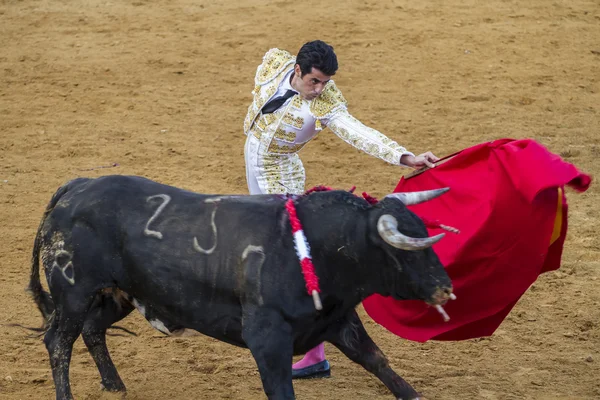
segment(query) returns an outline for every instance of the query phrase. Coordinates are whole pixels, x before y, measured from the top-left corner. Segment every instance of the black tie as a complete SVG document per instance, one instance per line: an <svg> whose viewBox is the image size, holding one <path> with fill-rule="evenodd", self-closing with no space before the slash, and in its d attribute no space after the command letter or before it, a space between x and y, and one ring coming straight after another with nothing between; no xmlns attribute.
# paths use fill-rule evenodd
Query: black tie
<svg viewBox="0 0 600 400"><path fill-rule="evenodd" d="M286 100L296 94L298 94L294 91L288 89L284 95L275 98L268 102L262 109L262 114L268 114L272 113L278 109L284 104Z"/></svg>

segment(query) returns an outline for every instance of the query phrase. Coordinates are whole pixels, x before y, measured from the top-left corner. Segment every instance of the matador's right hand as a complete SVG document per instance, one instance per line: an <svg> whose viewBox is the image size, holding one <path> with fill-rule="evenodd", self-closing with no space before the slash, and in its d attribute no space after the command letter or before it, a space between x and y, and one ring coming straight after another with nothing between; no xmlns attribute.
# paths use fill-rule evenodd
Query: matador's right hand
<svg viewBox="0 0 600 400"><path fill-rule="evenodd" d="M435 168L435 162L439 161L439 158L435 156L432 152L428 151L428 152L421 154L417 156L407 155L403 155L401 158L401 163L410 167L417 168L421 167L426 166L430 168Z"/></svg>

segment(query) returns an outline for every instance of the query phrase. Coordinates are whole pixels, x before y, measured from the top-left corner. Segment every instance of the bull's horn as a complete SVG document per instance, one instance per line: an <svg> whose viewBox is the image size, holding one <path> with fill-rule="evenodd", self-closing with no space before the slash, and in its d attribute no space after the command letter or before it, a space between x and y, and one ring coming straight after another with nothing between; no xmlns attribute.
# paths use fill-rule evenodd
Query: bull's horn
<svg viewBox="0 0 600 400"><path fill-rule="evenodd" d="M378 219L377 228L378 232L384 241L396 248L404 250L413 250L411 251L422 250L428 248L439 241L446 234L442 233L432 237L420 238L415 238L407 236L399 232L397 228L398 224L396 218L388 214L384 214Z"/></svg>
<svg viewBox="0 0 600 400"><path fill-rule="evenodd" d="M412 205L421 203L430 200L439 196L448 191L451 188L447 187L438 189L424 191L412 192L403 192L390 194L385 196L385 198L392 198L396 199L400 201L406 205Z"/></svg>

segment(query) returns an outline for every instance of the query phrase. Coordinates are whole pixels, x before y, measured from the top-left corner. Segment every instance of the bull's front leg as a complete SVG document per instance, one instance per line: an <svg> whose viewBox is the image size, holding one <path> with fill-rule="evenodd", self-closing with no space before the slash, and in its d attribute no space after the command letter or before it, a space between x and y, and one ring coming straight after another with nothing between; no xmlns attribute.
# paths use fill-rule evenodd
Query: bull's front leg
<svg viewBox="0 0 600 400"><path fill-rule="evenodd" d="M290 325L282 318L280 314L272 310L255 309L253 310L244 310L242 333L243 339L250 350L257 364L265 392L269 400L286 400L295 398L292 382L292 372L293 342Z"/></svg>
<svg viewBox="0 0 600 400"><path fill-rule="evenodd" d="M383 353L373 341L366 331L356 312L353 309L344 320L339 321L339 323L331 327L331 336L328 337L329 341L353 361L361 365L368 371L377 376L394 395L397 399L408 400L419 399L419 395L410 384L392 370L387 359Z"/></svg>

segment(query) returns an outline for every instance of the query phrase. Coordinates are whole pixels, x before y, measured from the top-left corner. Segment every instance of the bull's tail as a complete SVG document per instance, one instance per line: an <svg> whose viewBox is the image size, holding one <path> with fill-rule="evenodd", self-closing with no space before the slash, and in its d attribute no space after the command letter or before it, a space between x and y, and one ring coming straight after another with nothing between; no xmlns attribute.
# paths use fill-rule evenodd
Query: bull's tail
<svg viewBox="0 0 600 400"><path fill-rule="evenodd" d="M50 213L54 208L62 196L70 190L74 186L75 182L80 182L85 179L80 178L69 182L58 189L51 199L45 210L36 234L32 254L30 280L27 290L31 295L42 315L44 322L42 330L46 330L49 326L51 321L54 316L55 305L49 292L45 291L42 286L40 279L40 252L42 245L43 228L47 218Z"/></svg>

